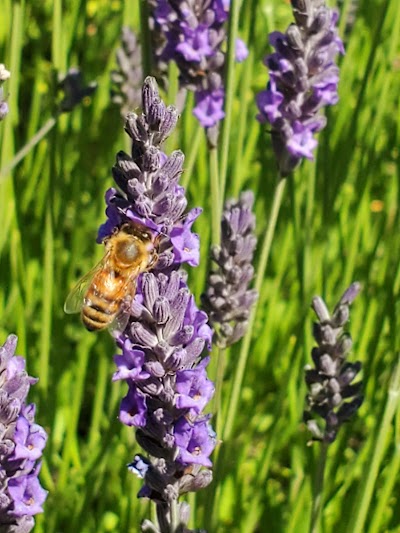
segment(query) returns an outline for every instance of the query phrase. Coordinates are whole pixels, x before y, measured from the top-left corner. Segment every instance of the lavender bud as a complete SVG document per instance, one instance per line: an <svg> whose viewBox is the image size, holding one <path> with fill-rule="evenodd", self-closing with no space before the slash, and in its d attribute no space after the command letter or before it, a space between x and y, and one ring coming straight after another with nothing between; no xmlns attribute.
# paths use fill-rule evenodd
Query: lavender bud
<svg viewBox="0 0 400 533"><path fill-rule="evenodd" d="M218 267L209 274L206 293L202 295L202 302L204 310L209 314L211 324L215 329L215 335L216 343L222 347L227 347L241 338L245 333L251 308L257 298L257 293L247 288L253 276L254 269L251 264L256 244L256 239L254 235L255 223L255 217L252 211L254 197L252 192L248 191L241 194L240 199L236 202L232 200L226 203L221 222L221 246L213 246L211 253L212 259Z"/></svg>
<svg viewBox="0 0 400 533"><path fill-rule="evenodd" d="M306 368L305 379L309 392L306 398L306 407L304 411L304 420L313 435L313 439L329 443L334 441L341 424L349 419L362 403L362 381L351 384L354 379L361 369L361 362L349 363L344 360L352 345L350 335L343 329L349 318L349 307L360 290L360 284L354 282L342 297L331 316L321 297L313 298L312 306L319 320L314 326L313 334L318 346L312 349L312 357L315 368Z"/></svg>
<svg viewBox="0 0 400 533"><path fill-rule="evenodd" d="M125 117L128 112L138 107L141 102L141 88L142 78L141 55L141 47L134 32L128 27L123 27L121 34L121 48L117 49L116 56L118 65L118 69L111 72L111 81L113 82L112 95L112 101L116 104L120 106L122 116Z"/></svg>

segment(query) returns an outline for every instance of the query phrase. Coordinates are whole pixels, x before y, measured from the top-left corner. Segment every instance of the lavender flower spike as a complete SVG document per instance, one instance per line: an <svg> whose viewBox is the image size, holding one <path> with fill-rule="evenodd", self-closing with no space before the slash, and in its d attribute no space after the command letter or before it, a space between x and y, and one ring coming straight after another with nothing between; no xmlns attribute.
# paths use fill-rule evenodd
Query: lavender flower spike
<svg viewBox="0 0 400 533"><path fill-rule="evenodd" d="M42 427L34 422L35 410L34 404L27 404L26 399L31 385L35 384L37 380L28 376L25 370L25 361L22 357L14 355L18 338L14 335L10 335L4 345L0 347L0 425L1 429L0 456L0 530L9 533L27 533L34 528L34 515L43 511L42 506L47 496L47 491L41 487L38 478L40 467L39 461L47 439L46 433Z"/></svg>
<svg viewBox="0 0 400 533"><path fill-rule="evenodd" d="M206 292L202 297L203 307L209 315L210 321L215 330L216 342L220 347L224 348L238 341L245 333L251 308L257 298L256 290L250 290L248 286L254 275L254 270L252 262L257 240L254 234L255 226L255 217L252 211L254 200L254 194L250 191L241 193L239 201L230 200L226 202L221 223L221 246L214 246L211 251L211 257L218 267L209 275Z"/></svg>
<svg viewBox="0 0 400 533"><path fill-rule="evenodd" d="M190 230L201 209L193 209L185 214L187 203L184 189L178 184L185 158L179 150L167 156L159 146L175 128L178 113L174 107L167 107L160 98L154 78L146 78L142 90L143 113L128 113L125 129L132 139L132 156L119 152L113 174L120 191L111 188L106 194L108 219L99 230L99 241L103 240L123 223L142 224L158 238L158 260L152 271L143 273L137 280L136 294L128 306L129 322L124 330L116 334L116 342L121 351L115 358L117 369L112 379L126 381L127 392L121 403L119 417L122 423L135 428L138 443L148 455L136 455L128 468L144 480L144 485L137 496L151 498L156 504L159 529L147 519L142 525L142 531L158 532L183 531L189 517L189 509L185 503L178 503L179 496L185 492L196 491L208 485L212 479L210 456L216 443L215 434L210 424L210 416L203 412L215 389L206 372L209 357L202 357L204 350L210 350L211 330L207 323L207 314L198 309L186 281L186 273L180 269L183 262L195 267L199 260L199 237ZM180 524L172 524L177 515Z"/></svg>
<svg viewBox="0 0 400 533"><path fill-rule="evenodd" d="M318 346L313 348L312 357L315 367L307 367L305 378L309 391L306 400L307 405L304 414L304 420L312 434L314 439L328 443L333 442L342 423L349 420L352 415L358 410L363 400L361 392L362 382L351 384L361 369L361 362L350 363L345 360L352 346L351 336L343 329L349 318L349 307L361 289L359 282L354 282L343 295L331 316L322 298L318 297L313 298L312 306L318 318L318 322L314 323L314 329L313 334ZM324 424L322 428L321 418Z"/></svg>
<svg viewBox="0 0 400 533"><path fill-rule="evenodd" d="M274 32L269 35L270 43L276 51L265 58L265 63L269 70L270 78L266 89L257 95L257 104L259 109L258 120L263 123L268 121L271 125L272 144L276 156L281 175L285 176L292 172L303 158L313 159L313 151L318 144L313 135L324 128L326 124L326 118L317 112L325 106L337 104L338 99L337 88L339 80L339 70L333 61L338 52L344 54L344 47L337 33L338 12L328 8L323 0L291 0L295 22L289 26L286 33Z"/></svg>
<svg viewBox="0 0 400 533"><path fill-rule="evenodd" d="M164 36L165 44L159 55L159 60L164 62L175 61L180 71L180 86L194 91L196 104L193 113L205 129L214 128L224 116L224 96L223 74L225 59L225 53L223 47L226 37L225 23L228 18L229 0L200 0L195 2L182 0L148 0L153 7L152 15L155 27L159 34ZM236 61L243 61L249 54L244 43L239 38L236 44Z"/></svg>
<svg viewBox="0 0 400 533"><path fill-rule="evenodd" d="M141 87L143 78L141 60L141 47L135 34L129 27L125 26L122 30L121 38L122 46L117 50L116 55L118 66L118 70L111 71L111 79L113 83L112 100L115 104L119 105L121 109L121 114L124 118L128 112L137 108L141 102Z"/></svg>
<svg viewBox="0 0 400 533"><path fill-rule="evenodd" d="M3 120L8 113L9 111L8 105L6 100L4 97L2 85L10 76L10 72L5 68L4 64L0 64L0 121Z"/></svg>

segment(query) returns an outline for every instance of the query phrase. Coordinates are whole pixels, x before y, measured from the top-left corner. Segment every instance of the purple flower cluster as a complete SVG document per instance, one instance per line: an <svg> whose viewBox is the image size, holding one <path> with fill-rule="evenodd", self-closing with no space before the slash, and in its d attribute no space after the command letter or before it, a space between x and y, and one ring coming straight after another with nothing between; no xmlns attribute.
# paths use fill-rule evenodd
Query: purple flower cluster
<svg viewBox="0 0 400 533"><path fill-rule="evenodd" d="M313 335L318 345L312 349L312 357L315 368L307 367L305 378L309 391L306 400L307 405L304 414L304 420L313 435L313 439L329 443L333 442L342 423L349 420L362 404L363 398L361 393L362 387L362 381L351 384L361 369L361 362L352 363L345 361L352 346L351 336L343 330L349 319L349 307L360 291L360 283L354 282L343 295L331 316L322 298L318 297L313 298L312 306L318 318L318 322L314 323ZM321 418L324 423L321 427Z"/></svg>
<svg viewBox="0 0 400 533"><path fill-rule="evenodd" d="M220 347L224 348L238 341L244 334L247 328L249 315L252 307L257 298L257 292L248 288L254 274L252 263L257 240L254 233L255 229L255 216L252 211L254 200L254 194L250 191L244 191L238 201L232 200L226 202L221 220L221 245L212 247L211 257L216 266L209 276L206 293L202 297L203 306L215 331L216 342Z"/></svg>
<svg viewBox="0 0 400 533"><path fill-rule="evenodd" d="M209 458L215 444L215 435L209 423L210 416L203 412L214 391L213 385L207 378L206 369L208 358L201 358L204 348L211 349L211 330L207 323L207 314L198 309L186 282L186 274L179 268L182 263L197 265L199 260L199 237L190 230L201 209L193 209L184 215L187 203L184 190L178 183L184 160L183 153L177 151L168 156L161 151L160 145L175 127L177 116L175 108L165 106L159 96L154 78L146 78L142 91L143 114L139 115L132 113L128 115L125 128L132 140L132 156L120 152L113 170L114 178L120 190L111 189L106 193L108 221L98 230L100 241L122 224L132 222L144 225L158 237L158 260L153 271L142 274L138 279L136 294L130 304L130 318L125 330L116 335L116 342L123 352L115 358L117 369L113 379L125 381L129 388L121 403L120 420L126 425L136 427L137 441L152 459L137 455L130 468L144 478L145 483L138 496L151 498L156 502L159 522L169 522L170 503L178 500L180 493L197 490L211 482L211 462ZM180 503L181 521L185 520L187 508Z"/></svg>
<svg viewBox="0 0 400 533"><path fill-rule="evenodd" d="M35 404L27 404L26 399L31 385L35 384L37 380L28 376L25 369L25 361L22 357L14 355L18 338L14 335L10 335L0 350L0 425L1 429L0 456L0 530L15 533L28 533L34 526L34 515L43 511L42 506L47 496L47 491L42 488L38 479L40 468L39 460L46 443L47 437L46 433L42 427L34 422L35 412Z"/></svg>
<svg viewBox="0 0 400 533"><path fill-rule="evenodd" d="M343 45L337 33L338 12L328 8L322 0L291 0L295 22L289 26L286 33L272 32L269 37L270 43L276 51L265 58L265 63L269 70L270 79L266 89L257 95L257 103L259 110L258 120L263 123L268 121L271 125L272 145L277 158L281 175L286 176L298 165L303 158L313 159L313 151L318 144L313 135L324 128L326 124L326 118L318 113L324 106L337 104L338 98L337 90L339 79L339 70L334 61L338 52L344 53Z"/></svg>
<svg viewBox="0 0 400 533"><path fill-rule="evenodd" d="M136 297L131 307L132 320L124 334L120 335L117 341L122 350L122 355L116 356L117 371L113 380L124 379L128 385L128 393L121 403L120 420L127 425L137 427L137 441L151 456L163 459L174 466L169 472L168 485L175 484L178 489L182 481L187 487L187 480L180 479L183 472L189 465L200 465L211 467L210 455L215 445L215 435L209 423L209 415L201 414L214 392L214 385L207 379L206 368L209 358L199 359L206 345L210 347L211 331L207 323L207 315L198 309L185 281L185 272L176 269L169 274L159 273L145 273L141 278ZM194 488L197 481L193 478Z"/></svg>
<svg viewBox="0 0 400 533"><path fill-rule="evenodd" d="M225 61L225 54L222 49L226 38L225 24L228 18L229 6L229 0L149 0L153 7L152 13L157 31L164 36L165 43L160 53L159 60L167 62L173 60L178 66L180 73L180 85L195 92L195 107L193 113L204 128L214 127L224 116L224 97L223 72ZM236 45L236 61L242 61L249 55L244 42L238 39Z"/></svg>
<svg viewBox="0 0 400 533"><path fill-rule="evenodd" d="M8 113L9 111L8 105L6 100L4 97L2 85L10 76L10 72L5 68L4 64L0 64L0 121L3 120Z"/></svg>
<svg viewBox="0 0 400 533"><path fill-rule="evenodd" d="M121 47L117 49L116 56L118 66L118 70L111 71L111 79L113 83L112 97L112 101L116 104L120 106L122 116L125 117L130 110L135 109L141 104L141 88L143 76L142 69L141 47L135 34L129 27L125 26L122 30L121 39Z"/></svg>

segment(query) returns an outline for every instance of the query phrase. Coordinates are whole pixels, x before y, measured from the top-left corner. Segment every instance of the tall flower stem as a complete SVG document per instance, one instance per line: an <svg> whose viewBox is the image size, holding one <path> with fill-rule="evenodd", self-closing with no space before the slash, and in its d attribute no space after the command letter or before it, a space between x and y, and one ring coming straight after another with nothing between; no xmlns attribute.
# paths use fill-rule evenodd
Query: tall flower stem
<svg viewBox="0 0 400 533"><path fill-rule="evenodd" d="M222 388L225 369L226 357L226 350L220 347L217 352L217 369L215 385L215 393L214 404L215 408L214 411L217 415L217 419L216 428L217 434L221 434L223 420L221 410L221 406ZM217 454L218 448L215 453L215 455Z"/></svg>
<svg viewBox="0 0 400 533"><path fill-rule="evenodd" d="M313 165L310 169L308 175L308 180L304 226L303 258L302 279L302 297L303 301L308 301L310 298L311 286L311 272L312 268L311 263L312 235L312 220L314 208L315 184L317 166Z"/></svg>
<svg viewBox="0 0 400 533"><path fill-rule="evenodd" d="M173 499L170 504L170 525L171 525L170 529L171 533L176 533L178 532L179 522L179 515L177 505L177 500Z"/></svg>
<svg viewBox="0 0 400 533"><path fill-rule="evenodd" d="M141 41L142 63L143 79L147 76L151 74L152 58L152 50L150 33L149 24L149 9L147 1L141 0L140 3L140 21Z"/></svg>
<svg viewBox="0 0 400 533"><path fill-rule="evenodd" d="M253 332L252 331L256 314L257 307L255 303L249 318L247 332L243 339L230 396L222 417L220 412L217 419L219 430L218 434L224 443L230 438L236 418L242 385ZM259 293L261 288L268 262L269 255L287 179L280 177L278 182L275 188L270 217L268 222L268 226L262 246L255 283L255 290ZM209 491L209 496L207 508L212 508L212 512L207 514L206 518L209 531L214 531L216 526L219 509L219 500L222 488L214 483L212 490ZM223 456L219 457L217 448L214 457L215 468L214 466L215 479L220 479L220 476L224 469L223 460Z"/></svg>
<svg viewBox="0 0 400 533"><path fill-rule="evenodd" d="M221 155L220 178L220 208L222 211L222 204L224 200L229 149L229 138L231 129L234 88L235 79L234 78L235 56L235 51L238 25L240 5L239 0L231 0L230 4L229 17L228 50L225 77L226 82L225 107L225 117L223 123L221 137Z"/></svg>
<svg viewBox="0 0 400 533"><path fill-rule="evenodd" d="M400 356L397 365L393 373L388 393L388 398L383 416L373 449L373 454L368 469L365 470L364 476L360 483L361 488L354 509L354 517L351 521L347 531L350 533L360 533L365 531L365 524L379 470L385 450L390 432L390 425L399 406L400 394Z"/></svg>
<svg viewBox="0 0 400 533"><path fill-rule="evenodd" d="M323 499L324 478L327 455L329 443L323 442L321 446L317 469L314 482L313 497L311 513L311 518L309 532L312 533L317 533L320 528L320 522Z"/></svg>
<svg viewBox="0 0 400 533"><path fill-rule="evenodd" d="M58 114L49 119L44 125L28 142L21 150L19 150L12 160L0 170L0 179L4 179L28 154L47 134L54 126L56 123L59 115Z"/></svg>
<svg viewBox="0 0 400 533"><path fill-rule="evenodd" d="M196 124L196 130L194 134L194 138L190 144L185 161L185 169L184 173L182 177L182 186L187 190L193 170L194 166L196 160L203 134L203 129L200 124Z"/></svg>
<svg viewBox="0 0 400 533"><path fill-rule="evenodd" d="M212 148L209 150L210 172L211 196L212 226L212 244L219 244L220 239L221 208L222 210L220 194L221 193L219 181L218 162L218 156L216 148Z"/></svg>
<svg viewBox="0 0 400 533"><path fill-rule="evenodd" d="M253 332L252 330L257 310L257 305L255 305L250 316L249 321L248 329L242 343L239 359L234 378L232 393L229 400L224 430L221 434L223 440L227 440L231 435L237 412L240 394L241 390ZM287 178L280 178L275 188L271 212L265 237L262 246L255 283L255 290L260 293L269 257L272 242L281 205Z"/></svg>

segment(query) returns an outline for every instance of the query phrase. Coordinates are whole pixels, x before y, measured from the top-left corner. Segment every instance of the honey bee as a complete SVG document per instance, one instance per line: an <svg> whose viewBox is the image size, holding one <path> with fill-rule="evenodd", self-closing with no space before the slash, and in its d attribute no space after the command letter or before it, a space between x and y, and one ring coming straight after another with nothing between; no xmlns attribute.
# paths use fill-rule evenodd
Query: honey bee
<svg viewBox="0 0 400 533"><path fill-rule="evenodd" d="M80 312L83 324L90 331L99 331L106 328L115 329L124 329L130 315L123 311L123 303L128 296L134 297L136 289L136 281L140 274L151 269L156 263L158 259L156 240L147 228L132 222L124 224L104 241L106 250L105 254L101 261L79 281L69 294L64 305L64 311L69 314Z"/></svg>

